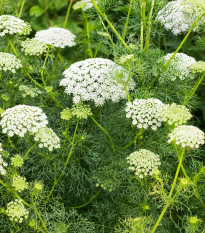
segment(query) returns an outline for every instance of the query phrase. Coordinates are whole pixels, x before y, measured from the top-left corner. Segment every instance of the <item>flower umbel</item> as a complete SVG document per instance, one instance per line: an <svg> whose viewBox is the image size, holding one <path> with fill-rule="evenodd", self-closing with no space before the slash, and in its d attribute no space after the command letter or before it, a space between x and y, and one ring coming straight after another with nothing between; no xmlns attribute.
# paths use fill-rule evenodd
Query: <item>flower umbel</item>
<svg viewBox="0 0 205 233"><path fill-rule="evenodd" d="M88 119L86 118L90 115L92 115L91 109L89 105L85 105L81 103L77 105L75 105L73 106L71 110L71 111L73 115L74 116L75 116L80 119Z"/></svg>
<svg viewBox="0 0 205 233"><path fill-rule="evenodd" d="M196 61L194 58L182 53L177 53L170 63L167 69L161 74L160 79L161 82L166 81L174 81L178 78L181 80L190 79L194 79L195 77L196 76L191 73L190 66L192 65L197 62ZM163 57L164 63L164 64L168 62L171 57L172 57L173 53L170 53Z"/></svg>
<svg viewBox="0 0 205 233"><path fill-rule="evenodd" d="M49 44L55 46L53 47L58 47L63 48L66 46L72 47L73 46L77 43L74 42L74 40L76 36L72 34L69 30L63 28L55 27L50 27L49 29L45 30L38 31L35 36L35 39L46 44Z"/></svg>
<svg viewBox="0 0 205 233"><path fill-rule="evenodd" d="M17 199L15 199L15 200L8 203L7 206L6 212L10 220L13 221L20 223L22 223L24 219L27 219L29 214L29 213L24 206L21 200Z"/></svg>
<svg viewBox="0 0 205 233"><path fill-rule="evenodd" d="M28 183L26 182L26 178L24 177L18 176L20 175L15 175L12 180L12 185L16 191L20 192L28 188Z"/></svg>
<svg viewBox="0 0 205 233"><path fill-rule="evenodd" d="M192 73L204 73L205 71L205 62L203 61L198 61L198 62L191 64L190 69Z"/></svg>
<svg viewBox="0 0 205 233"><path fill-rule="evenodd" d="M6 173L6 169L4 168L8 166L8 164L3 160L2 156L2 153L1 152L3 152L3 150L1 146L1 142L0 145L0 172L1 175L5 175Z"/></svg>
<svg viewBox="0 0 205 233"><path fill-rule="evenodd" d="M38 95L42 94L42 91L41 91L37 88L30 86L24 85L20 85L19 87L19 91L22 92L22 96L24 97L29 96L33 98L38 96Z"/></svg>
<svg viewBox="0 0 205 233"><path fill-rule="evenodd" d="M129 75L127 71L110 60L101 58L95 58L93 59L88 59L73 64L62 74L66 77L60 81L60 86L65 86L65 93L69 94L73 94L73 99L74 105L82 101L86 101L90 100L94 102L96 106L103 105L105 101L110 100L117 103L121 99L125 99L127 96L123 86L122 81L125 83L129 77ZM127 90L133 90L135 85L134 81L130 77L130 79L127 85Z"/></svg>
<svg viewBox="0 0 205 233"><path fill-rule="evenodd" d="M174 103L170 104L165 104L159 112L159 116L161 117L163 121L169 123L167 124L172 125L176 126L184 124L189 120L191 119L192 115L188 109L183 105L178 105Z"/></svg>
<svg viewBox="0 0 205 233"><path fill-rule="evenodd" d="M154 130L155 130L162 125L161 124L162 119L158 114L162 107L163 107L163 103L160 100L156 99L151 98L147 99L136 99L132 102L128 102L125 110L127 114L126 115L127 118L132 118L132 124L137 126L137 128L142 128L146 129L149 127L150 127Z"/></svg>
<svg viewBox="0 0 205 233"><path fill-rule="evenodd" d="M0 18L0 36L3 36L7 34L13 35L14 34L22 35L26 35L30 34L31 30L31 26L27 23L22 20L11 15L1 15Z"/></svg>
<svg viewBox="0 0 205 233"><path fill-rule="evenodd" d="M18 154L15 155L15 156L11 158L11 165L14 167L22 167L22 166L24 162L23 158Z"/></svg>
<svg viewBox="0 0 205 233"><path fill-rule="evenodd" d="M8 70L12 72L13 73L15 73L17 69L21 68L22 66L21 62L20 60L15 57L17 56L7 53L0 52L0 71L6 71Z"/></svg>
<svg viewBox="0 0 205 233"><path fill-rule="evenodd" d="M137 177L142 178L145 176L149 176L147 175L153 176L153 174L157 169L158 171L159 167L161 164L159 155L152 152L148 150L144 149L139 149L141 150L132 153L127 157L127 161L129 165L129 170L133 171Z"/></svg>
<svg viewBox="0 0 205 233"><path fill-rule="evenodd" d="M184 148L186 147L193 148L199 148L199 146L204 144L205 142L205 135L203 131L202 131L198 128L194 126L181 125L181 126L176 127L168 136L169 138L168 143L175 142L177 146L178 145L179 145Z"/></svg>
<svg viewBox="0 0 205 233"><path fill-rule="evenodd" d="M46 52L48 48L48 45L47 47L46 43L36 40L38 39L32 38L34 39L28 39L24 41L21 43L22 49L22 50L25 54L26 55L33 56L31 55L39 56Z"/></svg>
<svg viewBox="0 0 205 233"><path fill-rule="evenodd" d="M31 134L37 133L39 128L45 127L48 124L47 117L40 108L32 106L24 105L17 105L17 106L10 108L6 109L1 115L2 119L0 122L1 127L2 126L3 130L2 132L7 134L11 137L15 135L22 137L28 132Z"/></svg>

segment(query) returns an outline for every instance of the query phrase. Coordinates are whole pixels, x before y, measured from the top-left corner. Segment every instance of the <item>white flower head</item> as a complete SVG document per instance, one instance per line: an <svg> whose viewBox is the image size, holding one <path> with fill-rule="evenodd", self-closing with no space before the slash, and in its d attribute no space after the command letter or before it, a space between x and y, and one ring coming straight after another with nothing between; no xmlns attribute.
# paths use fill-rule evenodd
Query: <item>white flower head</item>
<svg viewBox="0 0 205 233"><path fill-rule="evenodd" d="M39 129L38 130L35 134L34 139L37 142L39 142L39 147L42 148L44 147L49 149L49 151L53 151L54 148L60 148L60 141L59 137L55 134L51 128L45 127L43 127Z"/></svg>
<svg viewBox="0 0 205 233"><path fill-rule="evenodd" d="M10 220L13 221L20 223L22 223L24 219L27 219L29 214L29 213L24 206L24 203L23 205L22 200L16 199L15 200L8 203L7 206L6 212Z"/></svg>
<svg viewBox="0 0 205 233"><path fill-rule="evenodd" d="M128 72L120 66L116 65L114 62L108 59L98 58L92 59L87 59L83 61L77 62L71 65L63 74L65 78L61 80L60 85L66 87L65 92L67 94L73 94L73 100L74 104L78 104L79 102L92 100L96 106L103 105L107 101L117 102L121 99L126 99L126 94L122 82L126 83L129 77ZM135 84L131 77L127 85L127 89L133 91Z"/></svg>
<svg viewBox="0 0 205 233"><path fill-rule="evenodd" d="M0 142L0 174L2 175L6 175L7 172L6 171L5 167L9 166L8 165L3 159L2 154L3 148L2 150L1 144Z"/></svg>
<svg viewBox="0 0 205 233"><path fill-rule="evenodd" d="M6 70L13 72L11 73L15 73L17 69L21 68L22 66L21 61L18 59L17 59L15 55L7 53L0 52L0 71L8 71Z"/></svg>
<svg viewBox="0 0 205 233"><path fill-rule="evenodd" d="M158 114L162 107L163 107L163 103L158 99L150 98L148 99L136 99L132 102L128 102L126 107L125 110L127 114L126 115L127 118L132 118L132 124L137 126L137 128L141 128L146 129L149 127L150 127L154 130L161 126L162 119Z"/></svg>
<svg viewBox="0 0 205 233"><path fill-rule="evenodd" d="M164 25L165 29L170 30L174 35L183 34L187 32L195 21L197 20L199 16L198 11L195 10L200 8L201 7L196 8L194 5L190 5L190 2L194 1L196 2L201 0L178 0L176 1L172 1L165 5L163 9L162 10L158 12L157 19L160 22Z"/></svg>
<svg viewBox="0 0 205 233"><path fill-rule="evenodd" d="M41 128L46 126L48 124L47 117L40 108L32 106L24 105L17 105L17 106L10 108L6 109L1 115L2 119L1 118L0 124L3 130L2 132L8 134L8 136L13 137L11 136L17 135L21 137L25 137L24 136L27 132L33 135L35 133Z"/></svg>
<svg viewBox="0 0 205 233"><path fill-rule="evenodd" d="M199 146L204 144L205 142L205 135L203 131L202 131L198 128L194 126L181 125L181 126L176 127L168 136L169 138L168 143L175 142L177 146L178 145L184 148L186 147L193 148L199 148Z"/></svg>
<svg viewBox="0 0 205 233"><path fill-rule="evenodd" d="M73 5L73 8L74 10L81 9L84 11L86 11L91 8L93 7L93 5L92 0L81 0L77 2ZM96 4L98 4L97 0L96 2L95 0Z"/></svg>
<svg viewBox="0 0 205 233"><path fill-rule="evenodd" d="M161 82L168 80L169 81L173 81L177 79L178 78L181 80L190 79L194 79L195 77L196 76L192 74L190 67L192 64L196 63L196 60L194 58L182 53L177 53L170 63L166 70L161 74L160 79ZM164 63L165 64L169 61L173 54L174 53L170 53L163 57Z"/></svg>
<svg viewBox="0 0 205 233"><path fill-rule="evenodd" d="M35 39L46 44L49 44L55 46L53 47L58 47L63 48L66 46L72 47L72 46L76 45L75 41L74 40L76 36L72 34L69 30L63 28L55 27L50 27L49 29L45 30L38 31L35 36Z"/></svg>
<svg viewBox="0 0 205 233"><path fill-rule="evenodd" d="M18 176L20 175L15 175L12 180L12 186L16 191L20 192L28 188L29 186L27 181L26 183L26 178L24 177Z"/></svg>
<svg viewBox="0 0 205 233"><path fill-rule="evenodd" d="M152 152L148 150L144 149L139 149L141 150L132 153L127 157L127 161L129 165L129 170L133 171L137 177L142 178L145 176L149 176L147 175L153 176L153 173L158 170L159 170L159 167L161 164L159 155Z"/></svg>
<svg viewBox="0 0 205 233"><path fill-rule="evenodd" d="M192 115L188 109L183 105L178 105L174 103L172 104L165 104L159 112L159 116L161 117L163 121L169 123L167 124L177 126L187 123L187 121L191 119Z"/></svg>
<svg viewBox="0 0 205 233"><path fill-rule="evenodd" d="M0 18L0 37L3 36L5 36L7 34L13 35L14 34L22 35L26 35L30 34L31 30L31 26L26 22L25 22L22 20L11 15L1 15Z"/></svg>
<svg viewBox="0 0 205 233"><path fill-rule="evenodd" d="M21 49L25 54L26 55L33 56L31 55L39 56L46 52L48 48L48 45L47 47L46 43L40 41L34 38L32 39L28 39L24 41L21 43L22 49Z"/></svg>

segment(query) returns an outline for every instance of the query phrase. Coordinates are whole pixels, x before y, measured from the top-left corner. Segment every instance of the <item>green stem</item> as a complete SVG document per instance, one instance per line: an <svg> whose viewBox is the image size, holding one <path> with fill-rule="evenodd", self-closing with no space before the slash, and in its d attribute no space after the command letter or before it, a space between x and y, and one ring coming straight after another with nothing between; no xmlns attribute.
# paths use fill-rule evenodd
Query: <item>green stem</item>
<svg viewBox="0 0 205 233"><path fill-rule="evenodd" d="M84 21L85 31L87 39L86 42L87 46L86 47L88 46L88 50L90 55L90 58L94 58L93 57L90 41L90 38L89 27L86 13L82 10L83 15L84 17Z"/></svg>
<svg viewBox="0 0 205 233"><path fill-rule="evenodd" d="M91 197L89 201L82 205L74 207L67 207L67 209L76 209L84 207L91 203L100 193L102 190L101 188L95 195Z"/></svg>
<svg viewBox="0 0 205 233"><path fill-rule="evenodd" d="M14 46L11 39L10 40L9 36L7 36L8 41L13 51L16 56L17 58L18 56L18 55Z"/></svg>
<svg viewBox="0 0 205 233"><path fill-rule="evenodd" d="M122 38L124 41L125 37L126 34L129 21L130 15L132 8L132 6L133 0L130 0L130 4L127 17L125 26Z"/></svg>
<svg viewBox="0 0 205 233"><path fill-rule="evenodd" d="M38 142L35 142L28 150L23 157L24 161L25 160L27 156L36 145Z"/></svg>
<svg viewBox="0 0 205 233"><path fill-rule="evenodd" d="M111 137L107 131L91 116L93 115L90 115L91 118L96 124L108 137L111 143L111 146L113 150L114 153L115 151L115 146Z"/></svg>
<svg viewBox="0 0 205 233"><path fill-rule="evenodd" d="M130 49L123 39L116 30L105 14L101 11L95 1L96 0L92 0L92 2L94 6L97 11L105 20L116 35L121 42L130 53L132 53L131 49Z"/></svg>
<svg viewBox="0 0 205 233"><path fill-rule="evenodd" d="M73 138L72 142L72 146L67 158L67 159L61 172L58 178L54 180L54 183L48 196L47 197L46 202L45 200L44 204L45 206L48 201L51 195L52 194L55 187L63 175L69 161L72 153L75 146L74 140L75 142L76 133L78 128L79 122L79 120L78 120L76 125Z"/></svg>
<svg viewBox="0 0 205 233"><path fill-rule="evenodd" d="M191 33L198 23L202 18L204 15L205 17L205 13L203 13L192 25L190 29L180 44L177 49L173 54L172 56L167 63L163 66L161 70L157 75L152 81L150 84L148 84L147 88L150 89L153 85L159 78L162 73L168 66L177 53L181 48Z"/></svg>
<svg viewBox="0 0 205 233"><path fill-rule="evenodd" d="M7 135L9 143L14 150L18 152L19 152L15 147L12 142L9 136Z"/></svg>
<svg viewBox="0 0 205 233"><path fill-rule="evenodd" d="M143 28L145 32L146 30L146 0L142 0L141 8L142 12L142 18Z"/></svg>
<svg viewBox="0 0 205 233"><path fill-rule="evenodd" d="M64 22L64 26L62 27L66 28L68 21L71 8L73 1L74 0L71 0L68 7L66 17Z"/></svg>
<svg viewBox="0 0 205 233"><path fill-rule="evenodd" d="M45 87L46 87L46 85L43 74L44 72L46 62L49 56L49 50L47 50L47 52L44 62L41 72L41 75L42 81Z"/></svg>
<svg viewBox="0 0 205 233"><path fill-rule="evenodd" d="M18 17L20 18L24 7L25 3L26 0L23 0L21 6Z"/></svg>
<svg viewBox="0 0 205 233"><path fill-rule="evenodd" d="M173 201L176 196L176 195L178 192L172 197L173 192L175 188L178 176L182 162L184 155L185 151L185 147L184 149L183 147L181 155L177 169L177 171L176 171L174 180L172 184L171 190L169 194L168 200L169 200L162 211L154 227L151 232L152 233L154 233L162 219L166 211Z"/></svg>
<svg viewBox="0 0 205 233"><path fill-rule="evenodd" d="M137 139L141 134L143 130L142 127L138 132L134 139L128 144L125 146L121 148L116 150L117 151L121 151L129 147L135 142L136 142Z"/></svg>
<svg viewBox="0 0 205 233"><path fill-rule="evenodd" d="M155 0L152 0L150 13L149 13L148 28L146 36L146 40L145 44L144 53L145 55L148 51L149 47L150 36L151 32L152 16L153 10L155 2Z"/></svg>
<svg viewBox="0 0 205 233"><path fill-rule="evenodd" d="M199 86L203 80L204 76L204 74L200 76L199 77L196 83L193 88L188 94L184 101L183 105L186 105L190 100L196 91Z"/></svg>
<svg viewBox="0 0 205 233"><path fill-rule="evenodd" d="M26 73L26 74L33 83L34 83L39 87L43 89L44 89L43 86L36 81L31 77L29 73Z"/></svg>
<svg viewBox="0 0 205 233"><path fill-rule="evenodd" d="M6 49L5 48L4 52L5 54L8 50L10 45L10 43L8 43Z"/></svg>

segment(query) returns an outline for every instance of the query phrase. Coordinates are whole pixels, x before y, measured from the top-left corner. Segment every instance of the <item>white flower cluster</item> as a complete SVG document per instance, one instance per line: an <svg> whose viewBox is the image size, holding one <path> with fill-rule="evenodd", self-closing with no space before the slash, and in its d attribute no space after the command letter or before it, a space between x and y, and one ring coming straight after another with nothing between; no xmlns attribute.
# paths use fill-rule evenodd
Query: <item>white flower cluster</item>
<svg viewBox="0 0 205 233"><path fill-rule="evenodd" d="M78 1L78 2L74 4L73 8L74 10L81 9L84 11L85 11L93 7L93 4L91 0L82 0ZM97 0L96 2L95 0L96 4L98 4Z"/></svg>
<svg viewBox="0 0 205 233"><path fill-rule="evenodd" d="M191 119L192 115L188 109L183 105L178 105L175 103L171 103L173 104L165 104L159 112L159 116L161 117L163 121L168 123L170 125L178 126L184 124L189 120Z"/></svg>
<svg viewBox="0 0 205 233"><path fill-rule="evenodd" d="M88 119L86 118L90 115L92 115L91 109L89 105L85 105L81 103L77 105L74 105L71 110L73 116L75 116L80 119Z"/></svg>
<svg viewBox="0 0 205 233"><path fill-rule="evenodd" d="M194 14L196 14L198 17L202 15L205 11L205 1L203 0L182 0L182 4L184 5L186 10L191 13Z"/></svg>
<svg viewBox="0 0 205 233"><path fill-rule="evenodd" d="M189 4L187 0L179 0L175 1L172 1L165 5L163 9L162 10L158 12L157 19L159 21L164 25L165 29L170 30L175 35L181 34L187 32L195 21L196 21L198 17L196 11L192 10L192 6ZM189 0L192 1L194 0Z"/></svg>
<svg viewBox="0 0 205 233"><path fill-rule="evenodd" d="M7 34L11 34L26 35L30 34L31 30L31 26L27 23L22 20L15 17L11 15L1 15L0 18L0 36L3 36Z"/></svg>
<svg viewBox="0 0 205 233"><path fill-rule="evenodd" d="M41 148L45 147L49 149L49 151L53 151L54 148L60 148L60 141L59 137L55 134L51 128L45 127L43 127L38 130L39 131L35 134L34 139L34 140L40 143L39 146Z"/></svg>
<svg viewBox="0 0 205 233"><path fill-rule="evenodd" d="M129 170L134 171L136 176L137 176L142 179L143 177L148 175L152 176L154 172L158 170L161 164L159 155L152 152L148 150L144 149L139 149L141 150L132 153L127 157L127 161L129 165Z"/></svg>
<svg viewBox="0 0 205 233"><path fill-rule="evenodd" d="M3 151L1 142L0 144L0 173L1 175L5 175L6 173L6 169L4 168L8 166L8 164L3 160L2 156L2 153L1 152Z"/></svg>
<svg viewBox="0 0 205 233"><path fill-rule="evenodd" d="M6 71L8 70L12 72L13 73L17 72L16 71L16 69L18 69L22 67L21 61L20 60L15 57L17 56L7 53L0 52L0 71L3 70L1 71Z"/></svg>
<svg viewBox="0 0 205 233"><path fill-rule="evenodd" d="M196 76L191 73L190 66L195 63L196 63L196 60L194 58L182 53L177 53L170 63L166 70L161 74L160 79L161 82L166 81L164 80L171 81L169 80L173 81L177 79L178 78L181 80L183 80L187 78L194 79L195 77ZM167 63L170 59L172 57L173 53L170 53L163 57L164 63Z"/></svg>
<svg viewBox="0 0 205 233"><path fill-rule="evenodd" d="M22 49L22 50L26 55L33 56L31 55L39 56L46 52L46 51L48 48L48 47L45 43L38 40L34 38L32 39L28 39L24 41L21 43Z"/></svg>
<svg viewBox="0 0 205 233"><path fill-rule="evenodd" d="M22 92L22 96L24 97L29 96L33 98L39 96L37 95L42 94L42 90L41 92L39 89L29 85L30 86L24 85L20 85L19 87L19 91Z"/></svg>
<svg viewBox="0 0 205 233"><path fill-rule="evenodd" d="M29 213L24 206L21 200L17 199L15 199L15 200L8 203L7 206L6 212L10 220L13 221L20 223L22 223L24 219L27 219L29 214Z"/></svg>
<svg viewBox="0 0 205 233"><path fill-rule="evenodd" d="M192 148L199 148L199 146L204 144L205 142L205 135L203 131L202 131L198 128L194 126L192 126L182 125L177 127L168 135L169 137L168 143L170 143L173 141L175 141L177 146L178 145L179 145L184 148L187 147L194 149Z"/></svg>
<svg viewBox="0 0 205 233"><path fill-rule="evenodd" d="M205 73L205 62L203 61L199 61L195 63L190 66L191 72L195 74L198 73Z"/></svg>
<svg viewBox="0 0 205 233"><path fill-rule="evenodd" d="M26 178L24 177L18 176L20 175L15 175L12 180L12 185L16 191L20 192L28 188L29 184L28 186L28 182L26 182Z"/></svg>
<svg viewBox="0 0 205 233"><path fill-rule="evenodd" d="M127 114L126 115L127 118L132 118L132 124L137 126L137 128L141 128L146 129L149 127L150 127L154 130L161 126L162 119L158 114L161 109L163 106L164 104L158 99L150 98L148 99L136 99L132 102L128 102L126 107L125 110Z"/></svg>
<svg viewBox="0 0 205 233"><path fill-rule="evenodd" d="M10 108L6 109L1 115L2 119L0 122L1 127L2 126L3 130L2 132L7 134L11 137L15 135L22 137L28 132L28 133L33 134L37 132L40 128L44 127L48 124L47 117L40 108L32 106L22 105L17 105L17 106Z"/></svg>
<svg viewBox="0 0 205 233"><path fill-rule="evenodd" d="M74 40L76 36L72 34L69 30L63 28L55 27L50 27L49 29L45 30L38 31L35 36L35 39L46 44L49 44L54 46L55 47L59 47L63 48L66 46L72 47L73 46L77 43L74 42Z"/></svg>
<svg viewBox="0 0 205 233"><path fill-rule="evenodd" d="M74 105L82 101L86 101L90 100L94 101L96 106L103 105L106 100L110 100L114 102L118 102L122 97L122 99L126 98L126 93L123 86L122 81L125 83L129 76L127 71L120 66L117 65L112 61L108 59L99 58L89 59L72 64L63 74L65 78L61 80L60 85L66 87L65 93L69 94L73 94L73 99ZM130 77L130 79L127 85L127 90L133 90L135 85L134 81Z"/></svg>

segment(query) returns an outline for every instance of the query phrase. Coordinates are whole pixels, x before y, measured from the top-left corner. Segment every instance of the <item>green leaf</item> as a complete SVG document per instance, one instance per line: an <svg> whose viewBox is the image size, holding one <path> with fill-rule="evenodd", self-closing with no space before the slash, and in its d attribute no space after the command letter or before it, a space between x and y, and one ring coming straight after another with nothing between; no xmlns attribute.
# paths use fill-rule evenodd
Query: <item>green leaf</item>
<svg viewBox="0 0 205 233"><path fill-rule="evenodd" d="M44 12L44 11L39 5L35 5L31 7L30 10L30 16L34 16L37 17L41 16Z"/></svg>

